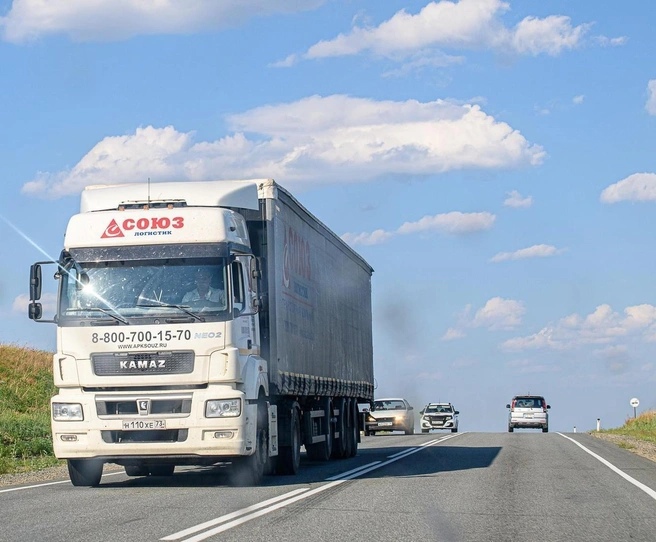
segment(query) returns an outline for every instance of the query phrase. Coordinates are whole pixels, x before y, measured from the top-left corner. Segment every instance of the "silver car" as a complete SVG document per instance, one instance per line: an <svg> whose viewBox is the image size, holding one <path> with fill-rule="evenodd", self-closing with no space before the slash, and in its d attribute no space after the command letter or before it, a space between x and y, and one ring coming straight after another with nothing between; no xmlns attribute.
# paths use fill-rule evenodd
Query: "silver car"
<svg viewBox="0 0 656 542"><path fill-rule="evenodd" d="M513 397L512 402L505 407L509 409L508 424L508 431L513 432L515 428L541 428L544 433L548 432L549 421L548 420L548 410L552 407L546 403L544 397L533 395L523 395Z"/></svg>
<svg viewBox="0 0 656 542"><path fill-rule="evenodd" d="M365 421L365 435L375 435L376 432L385 431L404 431L406 435L414 434L414 410L407 400L400 398L384 398L373 401L370 411L366 412Z"/></svg>

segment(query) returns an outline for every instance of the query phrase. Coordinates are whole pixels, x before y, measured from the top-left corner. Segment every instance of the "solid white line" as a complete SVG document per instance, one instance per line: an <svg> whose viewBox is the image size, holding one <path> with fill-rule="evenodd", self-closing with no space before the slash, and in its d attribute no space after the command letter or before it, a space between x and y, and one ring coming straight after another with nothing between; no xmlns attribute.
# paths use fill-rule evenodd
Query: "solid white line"
<svg viewBox="0 0 656 542"><path fill-rule="evenodd" d="M275 498L281 501L266 508L263 508L269 500L215 519L160 539L161 540L177 540L184 537L186 533L197 532L209 524L216 524L224 522L231 515L238 518L203 533L184 540L184 542L200 542L214 535L221 533L291 504L336 486L340 484L387 465L420 451L427 446L431 446L465 433L461 433L458 435L454 434L441 439L430 441L420 447L411 449L404 455L395 454L396 456L384 462L377 462L340 474L342 478L337 480L333 477L326 480L334 480L324 485L308 491L308 487L296 491L304 493L285 499L292 493ZM257 510L247 515L248 510Z"/></svg>
<svg viewBox="0 0 656 542"><path fill-rule="evenodd" d="M646 493L651 497L656 500L656 491L635 479L630 476L599 455L593 452L575 440L561 433L556 433L558 434L574 443L588 453L619 475Z"/></svg>
<svg viewBox="0 0 656 542"><path fill-rule="evenodd" d="M5 493L22 490L31 489L61 484L70 483L70 480L63 480L61 481L49 482L31 485L29 486L24 486L5 489L0 490L0 493ZM103 477L116 475L119 474L125 474L122 472L113 472L104 474L103 473Z"/></svg>
<svg viewBox="0 0 656 542"><path fill-rule="evenodd" d="M237 511L225 515L173 534L163 538L160 540L176 540L230 520L283 500L294 496L309 490L309 488L300 488L287 493L267 500Z"/></svg>

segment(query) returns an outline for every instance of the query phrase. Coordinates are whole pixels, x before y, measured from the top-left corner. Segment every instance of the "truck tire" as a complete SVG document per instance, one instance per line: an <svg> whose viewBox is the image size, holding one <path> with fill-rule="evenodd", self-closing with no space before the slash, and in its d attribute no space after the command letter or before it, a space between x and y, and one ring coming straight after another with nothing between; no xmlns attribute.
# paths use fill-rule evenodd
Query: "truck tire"
<svg viewBox="0 0 656 542"><path fill-rule="evenodd" d="M277 462L277 467L276 471L280 474L289 475L294 475L298 472L300 465L300 458L301 454L300 450L301 444L300 417L300 407L297 402L294 402L291 408L290 415L290 446L280 446Z"/></svg>
<svg viewBox="0 0 656 542"><path fill-rule="evenodd" d="M511 425L509 425L508 428L508 432L512 432L514 431L514 427Z"/></svg>
<svg viewBox="0 0 656 542"><path fill-rule="evenodd" d="M347 399L347 412L348 412L346 433L347 439L346 443L347 445L347 452L346 457L354 457L357 455L357 451L359 436L359 412L356 399Z"/></svg>
<svg viewBox="0 0 656 542"><path fill-rule="evenodd" d="M548 431L548 426L544 426L543 428L542 426L542 431L543 433L547 433Z"/></svg>
<svg viewBox="0 0 656 542"><path fill-rule="evenodd" d="M306 445L307 454L310 459L316 461L328 461L332 455L333 439L333 430L331 422L332 416L332 403L331 398L327 397L320 404L324 414L321 425L322 429L325 436L325 440L314 444Z"/></svg>
<svg viewBox="0 0 656 542"><path fill-rule="evenodd" d="M338 434L340 436L334 439L331 457L337 459L347 458L347 453L348 443L347 445L348 420L350 413L348 410L348 401L344 398L337 398L335 401L334 410L338 411L335 420L334 431L333 435Z"/></svg>
<svg viewBox="0 0 656 542"><path fill-rule="evenodd" d="M252 455L235 459L230 470L230 480L233 486L244 487L256 486L260 484L264 475L266 465L269 459L268 454L268 413L265 401L259 401L258 406L256 428L256 441L255 450Z"/></svg>
<svg viewBox="0 0 656 542"><path fill-rule="evenodd" d="M102 476L103 468L103 462L95 459L67 459L69 476L73 486L86 487L95 487L99 485Z"/></svg>

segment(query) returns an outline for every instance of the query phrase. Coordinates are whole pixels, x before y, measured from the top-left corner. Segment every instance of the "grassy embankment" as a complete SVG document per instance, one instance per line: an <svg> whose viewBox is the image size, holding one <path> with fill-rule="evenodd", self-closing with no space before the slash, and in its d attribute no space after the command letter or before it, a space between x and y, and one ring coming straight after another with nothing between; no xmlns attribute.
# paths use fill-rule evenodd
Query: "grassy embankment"
<svg viewBox="0 0 656 542"><path fill-rule="evenodd" d="M652 410L643 413L634 418L629 418L622 427L613 429L607 429L600 431L604 433L633 438L637 440L646 441L656 445L656 411ZM631 447L629 446L621 446L624 447Z"/></svg>
<svg viewBox="0 0 656 542"><path fill-rule="evenodd" d="M62 463L53 457L50 426L50 398L56 391L52 381L52 353L8 345L0 345L0 474L13 473L36 470ZM630 437L656 444L656 411L648 411L633 419L628 419L622 427L602 431L607 433Z"/></svg>
<svg viewBox="0 0 656 542"><path fill-rule="evenodd" d="M0 345L0 474L15 473L36 470L61 463L53 456L50 426L50 411L49 400L56 390L53 384L52 369L52 353L8 345Z"/></svg>

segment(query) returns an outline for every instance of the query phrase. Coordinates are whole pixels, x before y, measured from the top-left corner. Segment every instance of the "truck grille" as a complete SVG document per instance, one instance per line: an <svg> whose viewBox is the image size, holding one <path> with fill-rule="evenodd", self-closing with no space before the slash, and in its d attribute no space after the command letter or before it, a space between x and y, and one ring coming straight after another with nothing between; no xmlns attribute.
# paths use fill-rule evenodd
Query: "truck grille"
<svg viewBox="0 0 656 542"><path fill-rule="evenodd" d="M132 443L165 442L182 442L186 441L188 434L188 429L175 429L173 430L151 431L101 431L103 441L109 444Z"/></svg>
<svg viewBox="0 0 656 542"><path fill-rule="evenodd" d="M98 376L149 375L176 374L187 374L194 371L194 351L165 351L163 352L123 353L97 353L90 355L94 374Z"/></svg>
<svg viewBox="0 0 656 542"><path fill-rule="evenodd" d="M96 400L96 407L98 416L102 418L139 414L139 411L137 402L139 398L132 397L120 398L119 397L107 398L98 397ZM191 397L169 397L155 398L150 399L149 415L186 415L190 414L192 401Z"/></svg>

